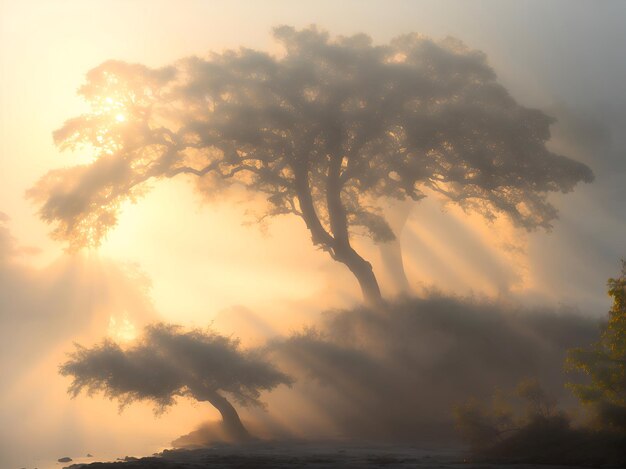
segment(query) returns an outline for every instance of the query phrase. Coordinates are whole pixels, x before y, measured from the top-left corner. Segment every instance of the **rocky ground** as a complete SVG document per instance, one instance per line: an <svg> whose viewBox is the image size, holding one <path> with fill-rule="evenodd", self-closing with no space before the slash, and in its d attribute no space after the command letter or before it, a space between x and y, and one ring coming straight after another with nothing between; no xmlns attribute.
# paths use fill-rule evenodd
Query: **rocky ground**
<svg viewBox="0 0 626 469"><path fill-rule="evenodd" d="M264 443L241 446L227 445L208 448L185 450L167 450L151 457L136 459L127 457L124 461L75 464L64 466L70 469L88 468L93 469L109 468L126 469L153 469L246 468L281 468L304 467L311 469L326 468L433 468L449 469L454 468L482 469L502 467L504 464L493 464L477 463L465 460L461 451L455 450L436 449L430 450L406 447L361 445L332 443L328 444L294 443ZM514 464L515 469L540 468L544 469L570 468L574 466L557 466Z"/></svg>

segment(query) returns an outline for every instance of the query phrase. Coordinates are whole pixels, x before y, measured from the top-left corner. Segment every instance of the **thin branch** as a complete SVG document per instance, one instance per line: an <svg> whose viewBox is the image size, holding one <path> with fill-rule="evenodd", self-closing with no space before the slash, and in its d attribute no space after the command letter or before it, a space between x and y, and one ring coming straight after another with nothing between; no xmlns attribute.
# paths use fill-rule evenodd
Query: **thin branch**
<svg viewBox="0 0 626 469"><path fill-rule="evenodd" d="M173 168L166 172L166 177L173 177L177 175L182 173L189 174L193 174L198 176L202 176L218 168L221 161L217 160L201 169L197 169L187 166Z"/></svg>

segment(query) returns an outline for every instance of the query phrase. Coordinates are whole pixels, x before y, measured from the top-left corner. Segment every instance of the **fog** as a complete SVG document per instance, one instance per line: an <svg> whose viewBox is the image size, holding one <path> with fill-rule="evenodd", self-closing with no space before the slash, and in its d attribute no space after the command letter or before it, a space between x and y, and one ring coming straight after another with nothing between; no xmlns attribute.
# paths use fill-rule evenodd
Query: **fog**
<svg viewBox="0 0 626 469"><path fill-rule="evenodd" d="M179 396L170 410L156 417L150 404L138 402L118 413L117 404L96 393L72 398L66 392L71 381L57 372L77 343L89 348L107 338L129 348L147 324L162 322L204 328L240 340L242 349L258 354L294 380L293 387L281 386L260 396L265 408L237 408L251 433L264 438L357 439L393 442L459 442L452 423L452 408L472 397L488 399L496 389L510 390L522 379L535 376L562 407L578 413L575 399L563 385L569 378L562 371L566 349L593 343L608 309L605 280L617 272L626 234L626 63L622 58L626 35L621 25L626 9L622 2L540 1L510 2L396 2L391 9L380 2L347 2L339 6L326 2L268 2L264 6L235 2L190 2L183 7L157 2L94 2L90 10L80 3L5 2L0 3L0 103L0 384L0 467L47 467L60 457L93 454L99 459L148 454L172 445L225 437L215 426L220 416L210 405ZM515 102L554 118L546 148L590 167L595 179L564 194L551 191L546 200L559 211L549 230L526 231L502 216L487 224L482 216L444 203L432 192L418 202L381 199L380 208L397 240L382 245L363 235L352 239L355 249L372 264L387 305L382 313L364 309L359 287L350 271L315 246L301 218L279 215L260 226L252 220L265 205L264 195L239 193L239 187L215 199L183 180L153 181L141 201L120 203L116 223L97 248L65 253L66 244L49 239L50 227L39 220L37 203L24 195L48 171L89 165L92 155L58 152L51 135L65 120L88 111L75 93L89 70L112 58L160 70L180 59L245 46L272 54L282 54L270 31L281 23L303 29L314 23L333 37L365 33L377 45L413 31L440 41L450 35L485 54L485 61ZM78 190L88 196L108 175L96 170Z"/></svg>
<svg viewBox="0 0 626 469"><path fill-rule="evenodd" d="M489 400L497 389L510 392L524 378L537 378L547 392L565 408L575 403L563 385L567 378L561 373L565 349L594 341L599 329L598 321L580 316L570 310L523 310L513 305L477 299L439 296L435 293L418 300L402 301L388 309L385 316L370 311L354 310L327 312L320 325L272 342L270 348L277 364L298 378L293 393L308 405L297 412L282 412L284 389L269 397L269 420L275 414L281 425L303 437L314 435L319 439L330 435L341 438L359 437L374 441L411 442L456 440L452 416L454 407L472 398Z"/></svg>
<svg viewBox="0 0 626 469"><path fill-rule="evenodd" d="M132 265L125 266L85 256L61 258L51 265L43 269L30 268L26 259L36 253L18 244L6 226L9 221L4 215L0 232L0 277L0 323L1 362L3 373L0 392L2 413L0 465L10 467L20 464L26 454L30 460L41 458L43 454L52 459L61 448L78 450L84 442L76 434L83 434L82 411L68 404L64 395L64 384L58 380L57 368L73 340L92 340L105 333L118 340L127 340L135 336L135 327L158 318L148 294L149 281Z"/></svg>

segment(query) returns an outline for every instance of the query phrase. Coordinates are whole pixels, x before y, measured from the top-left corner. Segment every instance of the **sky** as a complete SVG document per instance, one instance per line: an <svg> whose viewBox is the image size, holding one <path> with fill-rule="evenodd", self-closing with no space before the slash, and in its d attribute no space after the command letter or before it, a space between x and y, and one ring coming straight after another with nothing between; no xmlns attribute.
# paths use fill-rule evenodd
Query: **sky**
<svg viewBox="0 0 626 469"><path fill-rule="evenodd" d="M610 304L605 292L606 278L617 273L620 257L626 256L626 132L626 63L624 59L626 3L618 1L347 1L343 2L239 1L16 1L0 1L0 233L0 328L3 339L3 372L0 384L0 402L19 401L12 409L0 411L3 427L1 453L14 455L29 445L42 448L33 458L49 457L65 447L78 452L77 445L61 439L42 444L55 429L79 429L85 440L97 433L102 454L115 448L113 428L126 421L129 434L138 422L152 415L148 405L118 416L112 403L82 399L71 401L63 394L68 383L56 374L56 365L75 340L91 341L108 334L122 340L153 318L200 326L212 321L220 331L241 336L244 343L257 343L260 337L287 332L313 319L320 309L353 305L360 295L349 274L312 246L302 221L281 216L263 229L243 224L247 206L228 203L203 204L185 181L160 182L141 203L125 206L118 224L98 250L71 257L64 253L63 245L48 238L49 228L37 218L37 207L23 195L49 169L77 164L85 155L61 152L53 145L52 132L86 107L76 93L88 70L111 58L160 67L182 57L243 46L277 52L269 30L283 23L300 28L314 23L334 35L369 34L377 44L413 30L438 39L451 35L484 52L501 82L521 105L538 108L557 118L550 147L591 166L596 181L550 198L561 212L551 231L522 232L501 219L492 225L452 207L443 212L439 203L430 199L410 208L400 238L409 283L416 294L431 289L460 294L503 298L530 306L568 307L592 317L602 317ZM183 405L128 448L131 452L160 447L181 433L194 409ZM377 246L362 239L357 244L371 257L385 293L394 293L393 275L385 271ZM42 372L51 380L44 394L22 394ZM42 396L59 404L51 414L46 405L31 406L29 399L42 403ZM90 414L106 421L97 426ZM27 425L16 428L25 413ZM47 416L38 420L35 410Z"/></svg>

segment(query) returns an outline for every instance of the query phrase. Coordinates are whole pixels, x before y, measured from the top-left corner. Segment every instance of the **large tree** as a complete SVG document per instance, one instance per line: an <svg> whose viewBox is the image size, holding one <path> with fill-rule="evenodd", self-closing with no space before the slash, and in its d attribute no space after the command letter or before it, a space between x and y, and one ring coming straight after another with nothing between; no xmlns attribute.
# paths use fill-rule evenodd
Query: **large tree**
<svg viewBox="0 0 626 469"><path fill-rule="evenodd" d="M90 105L92 111L68 121L53 135L60 148L91 147L96 159L83 165L51 171L29 192L41 205L41 218L55 225L54 236L68 240L73 247L97 243L116 222L121 201L142 196L150 180L185 175L196 176L198 187L208 195L218 194L232 183L266 195L267 207L264 217L290 213L301 217L311 234L312 242L349 268L358 281L367 302L380 301L379 285L370 265L352 246L353 235L361 231L380 243L395 238L379 205L382 198L419 200L431 192L492 219L502 213L524 228L549 227L557 212L547 199L549 191L569 192L578 182L593 179L589 167L547 150L552 119L540 111L520 106L498 82L483 53L468 48L453 38L435 41L417 34L401 35L387 44L374 45L367 35L334 38L314 27L298 31L288 26L274 28L274 36L285 50L278 55L247 49L186 58L160 69L110 60L90 71L80 92Z"/></svg>
<svg viewBox="0 0 626 469"><path fill-rule="evenodd" d="M231 397L241 405L260 405L260 391L270 390L281 384L290 384L292 380L253 352L240 350L236 340L208 331L196 329L186 331L176 325L157 324L146 327L142 337L128 347L123 347L108 339L90 349L77 345L75 350L60 368L61 374L74 378L69 391L74 397L84 389L90 394L100 392L111 399L117 399L122 407L136 400L154 401L157 412L175 403L176 397L183 396L210 403L220 412L225 431L232 439L243 440L250 438L235 409L226 396Z"/></svg>

